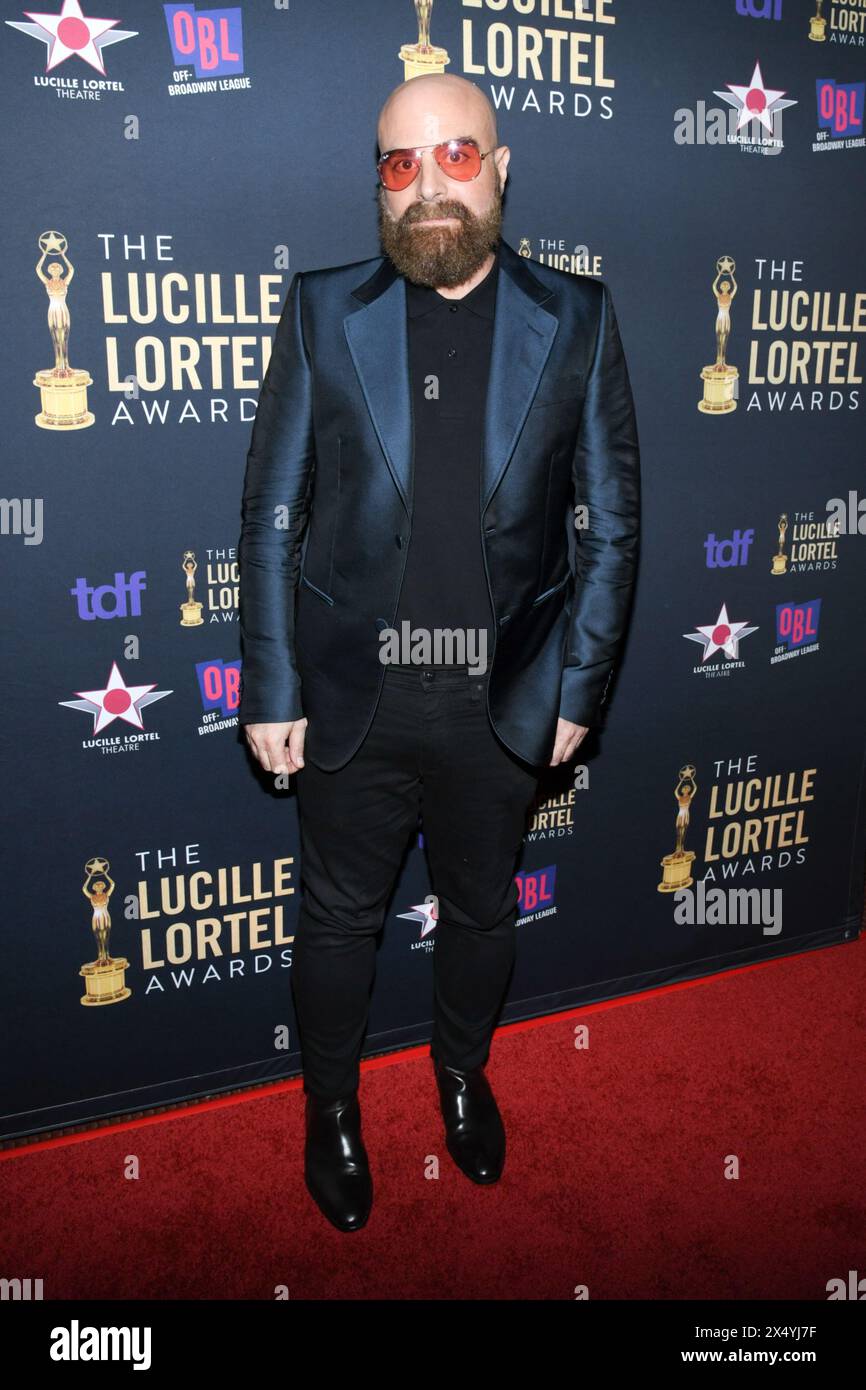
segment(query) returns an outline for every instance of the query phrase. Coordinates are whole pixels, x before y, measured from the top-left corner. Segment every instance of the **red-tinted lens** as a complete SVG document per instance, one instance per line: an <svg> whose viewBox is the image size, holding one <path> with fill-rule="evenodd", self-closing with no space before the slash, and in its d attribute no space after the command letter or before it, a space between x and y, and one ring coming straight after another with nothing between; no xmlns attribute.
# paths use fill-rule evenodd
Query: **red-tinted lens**
<svg viewBox="0 0 866 1390"><path fill-rule="evenodd" d="M474 143L464 142L447 142L436 147L433 152L438 165L452 178L461 181L466 181L477 176L481 166L480 152Z"/></svg>
<svg viewBox="0 0 866 1390"><path fill-rule="evenodd" d="M409 186L417 175L421 163L410 150L398 150L390 153L378 166L382 183L388 189L392 191L399 191Z"/></svg>

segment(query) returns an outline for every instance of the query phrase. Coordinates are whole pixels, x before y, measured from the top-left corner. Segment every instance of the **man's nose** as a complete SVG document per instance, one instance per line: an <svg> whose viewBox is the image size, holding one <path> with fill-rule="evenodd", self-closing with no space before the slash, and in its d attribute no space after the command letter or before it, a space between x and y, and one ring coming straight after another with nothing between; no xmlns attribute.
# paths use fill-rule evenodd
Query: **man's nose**
<svg viewBox="0 0 866 1390"><path fill-rule="evenodd" d="M435 159L432 150L422 152L421 158L421 166L418 176L418 192L425 200L435 197L438 193L447 192L451 181L441 168Z"/></svg>

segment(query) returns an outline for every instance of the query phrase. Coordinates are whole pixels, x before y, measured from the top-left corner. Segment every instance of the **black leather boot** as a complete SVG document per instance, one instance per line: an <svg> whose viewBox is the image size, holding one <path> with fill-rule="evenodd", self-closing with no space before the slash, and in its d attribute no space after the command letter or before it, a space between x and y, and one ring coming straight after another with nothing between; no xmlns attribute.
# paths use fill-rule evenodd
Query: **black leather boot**
<svg viewBox="0 0 866 1390"><path fill-rule="evenodd" d="M367 1154L362 1140L360 1108L357 1091L341 1099L326 1101L308 1093L306 1098L305 1183L313 1199L330 1222L342 1231L358 1230L365 1224L372 1205L372 1182Z"/></svg>
<svg viewBox="0 0 866 1390"><path fill-rule="evenodd" d="M473 1182L487 1184L497 1181L503 1169L505 1156L505 1130L496 1102L483 1068L462 1071L442 1063L434 1057L433 1062L445 1127L447 1149L458 1166Z"/></svg>

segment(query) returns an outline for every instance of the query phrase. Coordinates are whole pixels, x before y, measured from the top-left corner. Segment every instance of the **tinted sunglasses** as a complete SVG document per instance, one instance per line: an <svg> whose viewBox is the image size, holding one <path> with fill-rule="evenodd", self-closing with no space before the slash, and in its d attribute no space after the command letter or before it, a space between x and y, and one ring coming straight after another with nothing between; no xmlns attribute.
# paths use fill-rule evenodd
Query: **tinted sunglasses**
<svg viewBox="0 0 866 1390"><path fill-rule="evenodd" d="M457 138L436 144L404 149L396 149L384 152L376 163L381 184L390 191L400 191L413 184L421 167L421 156L424 150L431 150L438 166L451 178L460 181L469 181L477 177L481 170L483 159L493 151L481 153L477 142L471 138Z"/></svg>

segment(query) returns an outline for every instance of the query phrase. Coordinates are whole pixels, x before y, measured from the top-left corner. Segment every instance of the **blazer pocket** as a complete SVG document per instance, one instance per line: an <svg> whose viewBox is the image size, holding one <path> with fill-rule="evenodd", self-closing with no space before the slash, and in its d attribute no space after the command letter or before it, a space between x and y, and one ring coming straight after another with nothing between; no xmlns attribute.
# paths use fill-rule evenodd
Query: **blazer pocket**
<svg viewBox="0 0 866 1390"><path fill-rule="evenodd" d="M571 576L570 571L556 584L547 589L535 598L531 606L533 609L562 588L569 582Z"/></svg>
<svg viewBox="0 0 866 1390"><path fill-rule="evenodd" d="M333 598L315 585L304 575L301 575L301 583L305 586L321 599L325 601L328 605L333 606L335 601Z"/></svg>

